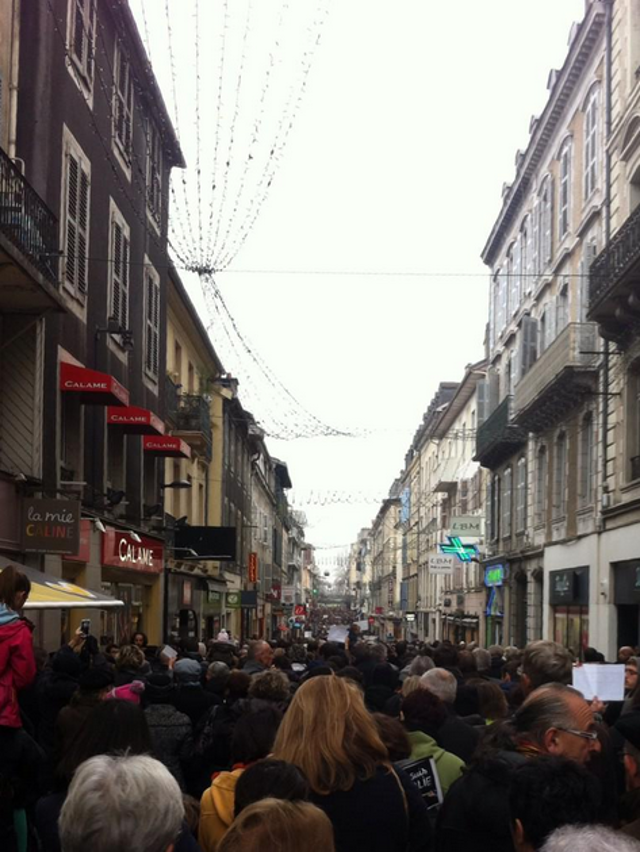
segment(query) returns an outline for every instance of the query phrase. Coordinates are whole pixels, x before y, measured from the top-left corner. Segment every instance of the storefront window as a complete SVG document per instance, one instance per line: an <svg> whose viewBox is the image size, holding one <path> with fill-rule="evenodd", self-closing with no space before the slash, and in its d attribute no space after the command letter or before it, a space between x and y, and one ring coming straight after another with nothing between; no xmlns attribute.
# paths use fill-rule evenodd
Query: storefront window
<svg viewBox="0 0 640 852"><path fill-rule="evenodd" d="M584 649L588 646L589 624L588 606L573 606L561 607L555 606L554 611L554 640L565 647L569 648L576 656L582 657Z"/></svg>

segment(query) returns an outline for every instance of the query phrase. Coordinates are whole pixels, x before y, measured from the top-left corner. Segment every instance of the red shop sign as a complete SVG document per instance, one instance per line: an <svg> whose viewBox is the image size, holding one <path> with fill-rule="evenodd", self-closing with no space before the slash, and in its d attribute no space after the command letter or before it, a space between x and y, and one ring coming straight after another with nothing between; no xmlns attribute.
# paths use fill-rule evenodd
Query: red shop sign
<svg viewBox="0 0 640 852"><path fill-rule="evenodd" d="M136 543L129 533L109 527L103 535L102 550L102 565L110 566L147 573L159 574L163 572L164 556L163 542L140 535L141 541Z"/></svg>

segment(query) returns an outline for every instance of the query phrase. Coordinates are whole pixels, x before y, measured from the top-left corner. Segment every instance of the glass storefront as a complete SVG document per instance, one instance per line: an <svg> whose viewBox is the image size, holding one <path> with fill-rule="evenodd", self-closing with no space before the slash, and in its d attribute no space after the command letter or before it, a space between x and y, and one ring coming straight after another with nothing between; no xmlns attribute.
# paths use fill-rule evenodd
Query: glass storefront
<svg viewBox="0 0 640 852"><path fill-rule="evenodd" d="M553 635L556 642L571 650L576 657L582 660L584 651L589 643L589 567L580 567L566 570L551 571L549 575L549 602L553 609Z"/></svg>

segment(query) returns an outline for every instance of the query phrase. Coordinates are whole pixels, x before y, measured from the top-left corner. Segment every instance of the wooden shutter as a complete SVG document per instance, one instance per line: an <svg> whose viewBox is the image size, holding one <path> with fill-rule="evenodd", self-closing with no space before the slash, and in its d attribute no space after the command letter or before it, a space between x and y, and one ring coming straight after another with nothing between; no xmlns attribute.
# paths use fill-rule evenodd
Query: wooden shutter
<svg viewBox="0 0 640 852"><path fill-rule="evenodd" d="M526 374L536 360L537 356L538 340L538 321L529 315L523 316L520 350L521 348L521 361L522 375Z"/></svg>
<svg viewBox="0 0 640 852"><path fill-rule="evenodd" d="M78 256L77 289L79 293L85 294L88 287L88 254L89 236L88 232L89 228L89 200L90 184L88 174L80 164L80 172L78 206Z"/></svg>
<svg viewBox="0 0 640 852"><path fill-rule="evenodd" d="M553 235L553 181L549 177L546 192L546 198L544 204L544 231L543 235L544 245L544 251L543 262L545 265L551 262L552 257Z"/></svg>
<svg viewBox="0 0 640 852"><path fill-rule="evenodd" d="M521 236L519 235L513 247L512 256L512 261L510 271L511 275L510 288L510 301L509 308L511 314L515 313L519 305L520 299L521 252Z"/></svg>
<svg viewBox="0 0 640 852"><path fill-rule="evenodd" d="M76 286L78 241L78 225L77 221L78 213L79 179L79 173L80 169L78 161L70 152L67 156L67 182L66 193L67 197L66 212L66 239L65 252L66 258L65 279L69 286L75 291Z"/></svg>
<svg viewBox="0 0 640 852"><path fill-rule="evenodd" d="M160 322L159 287L152 274L148 272L147 277L147 291L146 342L145 365L147 372L152 376L157 377L159 370L159 340Z"/></svg>
<svg viewBox="0 0 640 852"><path fill-rule="evenodd" d="M538 199L535 199L531 217L531 240L532 244L530 253L533 278L529 280L531 281L526 290L532 290L539 274L540 260L540 205Z"/></svg>
<svg viewBox="0 0 640 852"><path fill-rule="evenodd" d="M113 253L112 276L111 318L120 323L121 321L121 312L122 294L121 289L122 267L122 228L118 222L113 221L112 226Z"/></svg>
<svg viewBox="0 0 640 852"><path fill-rule="evenodd" d="M487 419L488 414L487 410L488 396L488 383L486 379L481 379L476 385L476 408L477 428Z"/></svg>

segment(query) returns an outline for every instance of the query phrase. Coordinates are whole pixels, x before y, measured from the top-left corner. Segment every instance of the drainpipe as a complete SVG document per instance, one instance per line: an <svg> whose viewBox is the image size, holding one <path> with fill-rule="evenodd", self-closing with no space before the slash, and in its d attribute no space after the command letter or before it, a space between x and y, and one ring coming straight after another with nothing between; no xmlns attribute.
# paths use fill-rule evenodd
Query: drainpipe
<svg viewBox="0 0 640 852"><path fill-rule="evenodd" d="M18 95L19 57L20 22L20 0L12 0L10 39L9 78L8 142L7 155L13 160L16 156L17 117Z"/></svg>
<svg viewBox="0 0 640 852"><path fill-rule="evenodd" d="M611 136L612 118L612 28L613 0L605 0L605 12L606 16L605 31L605 72L606 76L605 103L605 187L604 214L605 250L609 248L611 233L611 156L609 145ZM607 488L608 448L607 443L609 404L608 394L610 370L610 360L609 341L605 339L604 344L603 373L603 398L602 421L602 495L601 512L603 507Z"/></svg>

